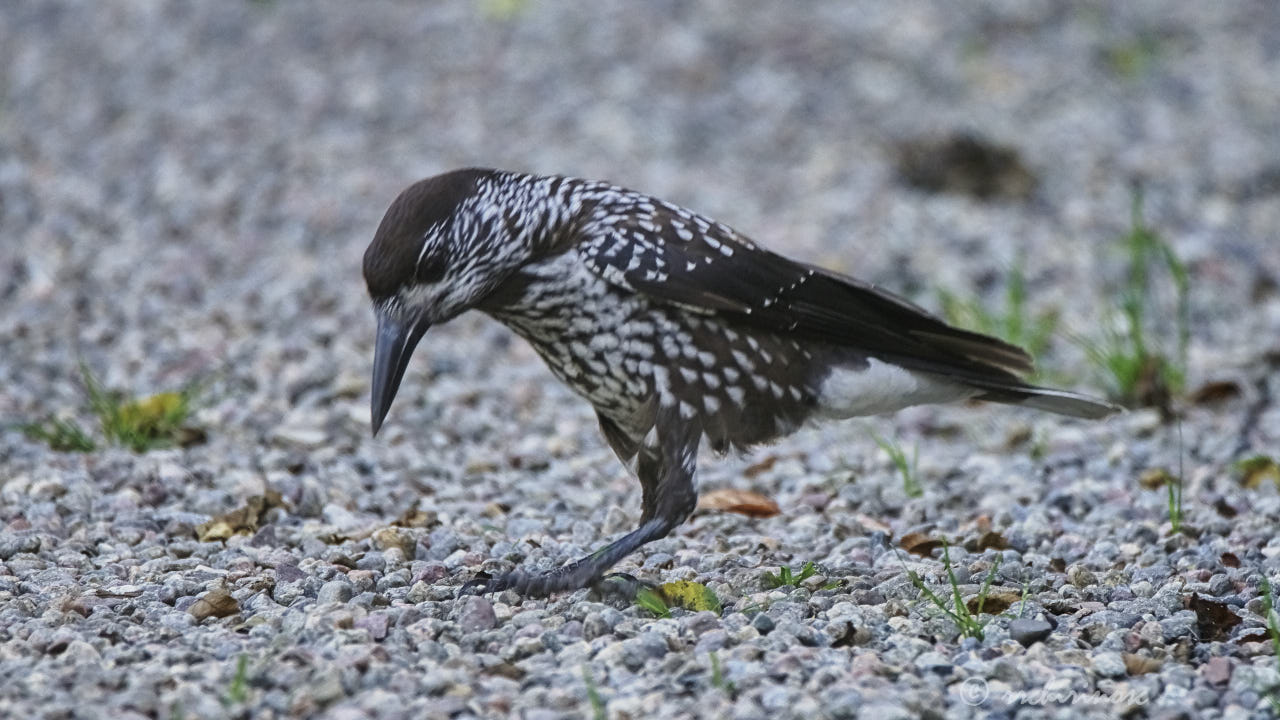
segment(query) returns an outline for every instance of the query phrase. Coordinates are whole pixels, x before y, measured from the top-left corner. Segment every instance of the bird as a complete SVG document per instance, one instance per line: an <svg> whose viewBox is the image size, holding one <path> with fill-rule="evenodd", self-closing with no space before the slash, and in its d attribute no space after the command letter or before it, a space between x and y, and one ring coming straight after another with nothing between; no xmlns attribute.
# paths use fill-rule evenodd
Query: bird
<svg viewBox="0 0 1280 720"><path fill-rule="evenodd" d="M363 257L363 273L377 322L371 389L371 427L376 437L396 395L412 355L427 330L472 309L487 314L527 341L559 380L591 404L606 442L641 485L641 514L636 528L581 559L543 573L519 567L501 575L479 574L462 589L479 594L513 590L526 597L547 596L598 584L618 561L648 542L667 536L694 512L696 457L704 439L716 453L747 450L817 422L888 413L912 405L976 400L1027 407L1078 418L1099 419L1119 409L1106 401L1026 382L1033 360L1023 349L999 339L956 327L905 299L864 281L773 253L721 222L672 203L606 182L478 168L463 168L428 177L405 188L390 205Z"/></svg>

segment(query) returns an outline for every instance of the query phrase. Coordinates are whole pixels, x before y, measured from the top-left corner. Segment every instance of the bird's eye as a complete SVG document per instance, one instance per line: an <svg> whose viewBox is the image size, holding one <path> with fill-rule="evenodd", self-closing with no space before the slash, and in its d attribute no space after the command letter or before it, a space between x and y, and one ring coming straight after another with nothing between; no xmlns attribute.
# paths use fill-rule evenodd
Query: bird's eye
<svg viewBox="0 0 1280 720"><path fill-rule="evenodd" d="M443 253L435 252L428 254L421 258L416 271L416 279L421 283L432 283L440 281L444 277L447 267L446 259Z"/></svg>

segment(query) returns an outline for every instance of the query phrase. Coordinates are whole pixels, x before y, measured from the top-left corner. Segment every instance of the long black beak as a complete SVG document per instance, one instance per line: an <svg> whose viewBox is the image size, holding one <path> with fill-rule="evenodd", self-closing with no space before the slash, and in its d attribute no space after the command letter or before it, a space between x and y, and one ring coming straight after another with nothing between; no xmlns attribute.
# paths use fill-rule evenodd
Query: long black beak
<svg viewBox="0 0 1280 720"><path fill-rule="evenodd" d="M410 325L379 313L372 381L371 414L373 436L377 434L396 394L414 349L429 326L425 321Z"/></svg>

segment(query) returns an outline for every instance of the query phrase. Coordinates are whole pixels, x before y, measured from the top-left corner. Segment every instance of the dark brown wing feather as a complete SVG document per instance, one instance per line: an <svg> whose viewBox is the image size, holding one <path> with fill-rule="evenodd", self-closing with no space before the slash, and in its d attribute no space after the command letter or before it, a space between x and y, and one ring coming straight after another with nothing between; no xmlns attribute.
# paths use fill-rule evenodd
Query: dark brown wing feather
<svg viewBox="0 0 1280 720"><path fill-rule="evenodd" d="M724 226L673 206L657 204L654 211L641 216L612 213L586 233L584 258L602 277L663 302L674 303L724 315L745 326L850 347L912 369L935 372L966 380L1019 384L1018 376L1032 370L1032 359L1019 348L995 338L956 328L904 299L853 278L796 262L757 246Z"/></svg>

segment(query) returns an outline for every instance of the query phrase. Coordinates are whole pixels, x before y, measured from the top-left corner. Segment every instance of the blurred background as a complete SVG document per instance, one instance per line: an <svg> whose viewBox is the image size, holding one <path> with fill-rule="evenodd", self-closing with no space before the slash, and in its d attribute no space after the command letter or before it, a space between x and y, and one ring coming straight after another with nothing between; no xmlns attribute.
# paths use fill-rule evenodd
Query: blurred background
<svg viewBox="0 0 1280 720"><path fill-rule="evenodd" d="M1119 239L1132 228L1133 182L1142 182L1146 219L1193 272L1194 337L1212 347L1277 329L1241 311L1271 297L1280 256L1280 7L1263 0L1212 5L1196 2L787 3L683 2L562 4L520 0L457 2L302 3L270 1L195 4L169 2L21 3L0 15L0 251L7 385L18 388L0 411L30 411L64 372L68 353L81 354L114 382L141 374L163 380L223 360L239 366L267 337L325 336L360 354L371 337L359 274L359 257L387 204L406 183L449 168L474 165L607 179L702 211L777 249L882 283L936 309L938 290L997 303L1010 268L1026 275L1031 310L1061 314L1061 330L1088 336L1101 321L1103 296L1126 270ZM363 356L340 356L343 370L363 369Z"/></svg>

